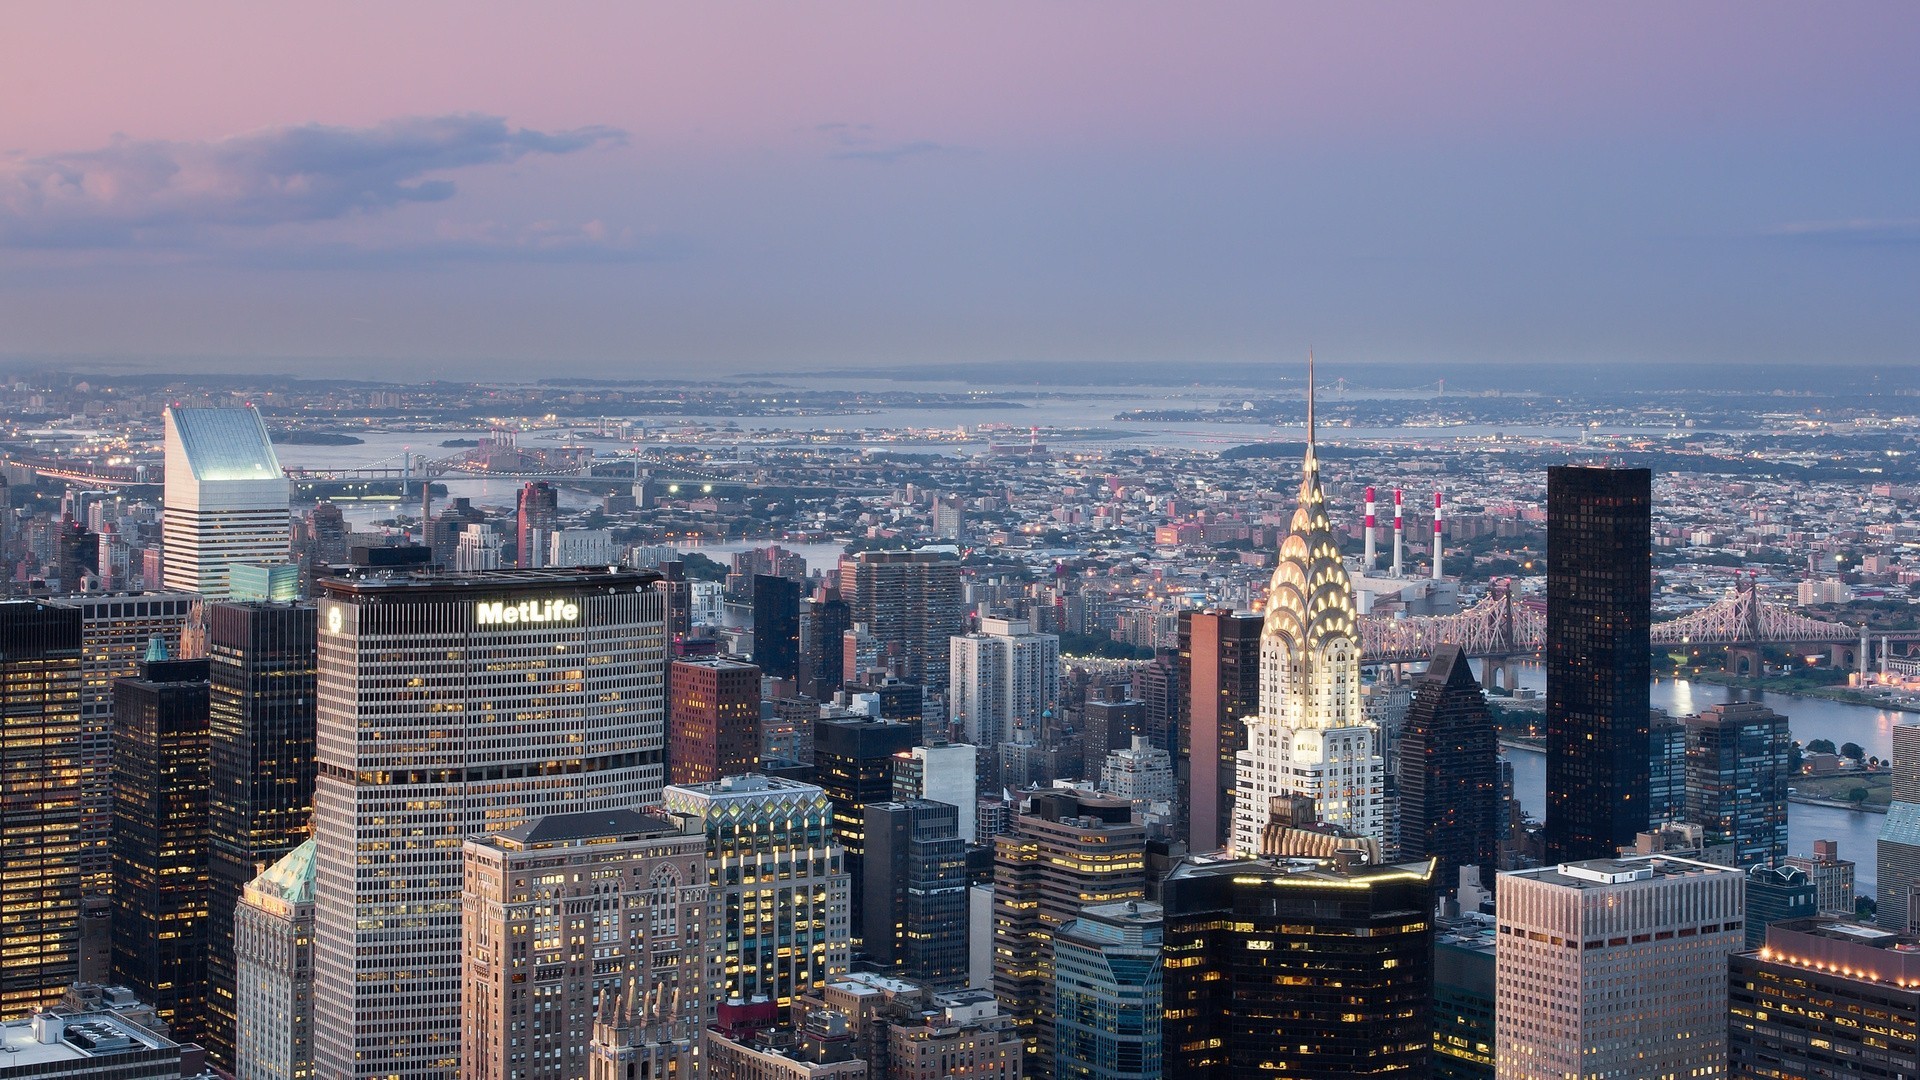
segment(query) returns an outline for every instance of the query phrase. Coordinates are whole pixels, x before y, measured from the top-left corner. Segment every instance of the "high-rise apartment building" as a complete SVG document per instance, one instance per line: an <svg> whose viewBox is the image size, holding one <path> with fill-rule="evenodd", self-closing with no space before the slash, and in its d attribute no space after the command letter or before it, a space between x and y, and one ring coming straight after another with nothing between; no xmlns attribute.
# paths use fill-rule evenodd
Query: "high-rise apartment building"
<svg viewBox="0 0 1920 1080"><path fill-rule="evenodd" d="M1145 898L1145 828L1133 821L1130 803L1069 790L1032 791L1027 809L1015 817L1010 833L995 838L993 916L995 993L1026 1044L1026 1075L1051 1078L1056 1047L1053 1009L1054 937L1087 906Z"/></svg>
<svg viewBox="0 0 1920 1080"><path fill-rule="evenodd" d="M1815 840L1812 855L1788 856L1781 864L1803 870L1815 885L1818 914L1852 920L1856 910L1854 890L1855 865L1853 861L1839 858L1837 840Z"/></svg>
<svg viewBox="0 0 1920 1080"><path fill-rule="evenodd" d="M850 956L850 881L833 827L833 804L820 787L791 780L754 774L697 785L667 786L661 800L666 812L694 819L703 828L713 884L722 913L719 936L707 946L719 954L723 968L722 1000L763 998L785 1009L799 996L848 971Z"/></svg>
<svg viewBox="0 0 1920 1080"><path fill-rule="evenodd" d="M668 750L669 780L676 784L697 784L760 770L761 669L756 665L724 658L671 661L668 676Z"/></svg>
<svg viewBox="0 0 1920 1080"><path fill-rule="evenodd" d="M1545 643L1548 811L1544 831L1549 861L1606 858L1631 845L1649 823L1649 705L1651 598L1651 475L1649 470L1558 466L1548 472L1548 605Z"/></svg>
<svg viewBox="0 0 1920 1080"><path fill-rule="evenodd" d="M0 837L0 957L0 1019L22 1016L58 1002L80 971L83 813L82 613L34 600L0 601Z"/></svg>
<svg viewBox="0 0 1920 1080"><path fill-rule="evenodd" d="M1736 1077L1906 1077L1920 1075L1920 938L1843 920L1806 919L1773 923L1768 929L1764 946L1733 955L1729 969L1727 1074Z"/></svg>
<svg viewBox="0 0 1920 1080"><path fill-rule="evenodd" d="M1218 610L1180 612L1178 639L1178 682L1187 689L1178 718L1181 762L1175 768L1184 773L1189 846L1196 853L1222 850L1231 839L1238 753L1247 748L1244 720L1260 708L1260 649L1264 618L1258 614Z"/></svg>
<svg viewBox="0 0 1920 1080"><path fill-rule="evenodd" d="M1502 804L1498 766L1498 738L1491 712L1461 648L1447 644L1436 650L1426 671L1414 681L1413 697L1398 737L1398 839L1401 858L1436 858L1436 878L1443 892L1453 893L1461 866L1478 866L1489 876L1498 869Z"/></svg>
<svg viewBox="0 0 1920 1080"><path fill-rule="evenodd" d="M1308 433L1298 505L1280 549L1269 587L1261 641L1259 710L1247 723L1247 747L1237 754L1232 850L1243 856L1257 854L1274 797L1297 794L1314 798L1319 821L1378 841L1384 837L1385 766L1380 728L1364 714L1361 698L1360 645L1353 588L1341 558L1321 485L1315 445L1310 371Z"/></svg>
<svg viewBox="0 0 1920 1080"><path fill-rule="evenodd" d="M666 1023L687 1031L711 1021L719 987L719 907L706 856L706 836L697 823L616 809L551 815L466 842L462 915L465 967L462 1001L461 1076L466 1080L588 1080L592 1026L609 1001L621 998L632 984L669 1002ZM690 1042L679 1073L689 1077L695 1069Z"/></svg>
<svg viewBox="0 0 1920 1080"><path fill-rule="evenodd" d="M135 676L157 640L164 656L182 656L184 630L199 597L189 593L144 593L86 594L56 598L51 602L81 611L83 644L81 712L83 727L85 841L82 850L84 889L89 896L108 896L111 884L108 842L113 811L112 772L112 730L113 688L116 680Z"/></svg>
<svg viewBox="0 0 1920 1080"><path fill-rule="evenodd" d="M920 724L857 716L823 718L814 723L813 776L832 803L835 836L844 852L845 867L854 885L850 899L851 931L857 952L864 927L863 861L866 850L867 806L893 799L895 758L920 742Z"/></svg>
<svg viewBox="0 0 1920 1080"><path fill-rule="evenodd" d="M1735 702L1711 706L1686 720L1686 821L1702 826L1708 840L1731 843L1736 866L1773 865L1787 854L1787 787L1790 781L1788 758L1791 742L1787 718L1756 702Z"/></svg>
<svg viewBox="0 0 1920 1080"><path fill-rule="evenodd" d="M862 950L871 962L940 991L965 987L968 975L968 902L967 843L958 835L958 807L943 802L917 799L869 803L865 808L865 856L862 869Z"/></svg>
<svg viewBox="0 0 1920 1080"><path fill-rule="evenodd" d="M945 1080L949 1077L964 1076L980 1080L1020 1080L1022 1045L1009 1018L1000 1013L993 995L975 990L933 997L933 1008L915 1017L888 1025L888 1071L893 1080Z"/></svg>
<svg viewBox="0 0 1920 1080"><path fill-rule="evenodd" d="M1152 747L1146 736L1133 736L1131 749L1112 751L1101 765L1099 789L1106 794L1129 801L1137 814L1166 813L1176 795L1171 757L1166 751Z"/></svg>
<svg viewBox="0 0 1920 1080"><path fill-rule="evenodd" d="M967 740L980 747L993 747L1012 740L1017 729L1037 736L1042 715L1059 704L1059 636L1034 632L1026 620L982 618L979 631L949 639L950 721L963 727Z"/></svg>
<svg viewBox="0 0 1920 1080"><path fill-rule="evenodd" d="M550 538L559 528L558 493L548 481L531 481L519 492L516 518L517 566L521 568L537 568L545 566L550 544Z"/></svg>
<svg viewBox="0 0 1920 1080"><path fill-rule="evenodd" d="M804 591L803 583L784 576L757 573L752 579L753 635L753 659L765 674L773 678L792 679L797 677L801 658L801 608Z"/></svg>
<svg viewBox="0 0 1920 1080"><path fill-rule="evenodd" d="M942 712L948 688L949 639L963 632L965 618L958 553L952 550L925 549L911 552L865 552L843 556L839 564L839 595L849 606L850 624L863 624L881 648L895 648L903 660L904 677L923 686L932 709Z"/></svg>
<svg viewBox="0 0 1920 1080"><path fill-rule="evenodd" d="M208 870L209 706L207 660L162 660L143 664L139 677L119 680L114 688L113 825L110 846L114 881L113 966L115 980L136 992L182 1041L196 1041L203 1033L206 1010Z"/></svg>
<svg viewBox="0 0 1920 1080"><path fill-rule="evenodd" d="M209 719L208 1014L204 1043L214 1063L233 1070L236 982L234 912L248 883L310 837L315 770L317 617L311 604L226 603L208 607Z"/></svg>
<svg viewBox="0 0 1920 1080"><path fill-rule="evenodd" d="M1726 1075L1727 1008L1725 974L1728 956L1743 946L1743 874L1736 869L1661 856L1624 859L1597 859L1500 874L1497 885L1497 1075L1503 1080L1560 1080L1566 1076L1705 1077Z"/></svg>
<svg viewBox="0 0 1920 1080"><path fill-rule="evenodd" d="M1425 1075L1430 1056L1433 943L1431 862L1369 866L1343 856L1343 860L1235 860L1195 856L1178 864L1160 886L1164 922L1163 1065L1165 1076L1212 1080L1267 1076L1320 1080L1352 1077Z"/></svg>
<svg viewBox="0 0 1920 1080"><path fill-rule="evenodd" d="M1055 1080L1159 1080L1162 1076L1162 914L1159 905L1134 901L1085 907L1055 938Z"/></svg>
<svg viewBox="0 0 1920 1080"><path fill-rule="evenodd" d="M313 1075L314 842L309 839L291 850L247 884L233 914L234 997L233 1074L240 1080L305 1080Z"/></svg>
<svg viewBox="0 0 1920 1080"><path fill-rule="evenodd" d="M914 746L894 758L893 800L900 801L923 799L946 803L957 808L957 831L961 839L970 844L977 841L978 783L977 777L978 748L972 745L937 742L931 745Z"/></svg>
<svg viewBox="0 0 1920 1080"><path fill-rule="evenodd" d="M163 510L164 584L167 591L194 593L217 600L229 595L228 568L236 562L285 562L291 547L291 483L281 470L267 428L256 408L208 408L171 406L166 411L164 445L165 484Z"/></svg>
<svg viewBox="0 0 1920 1080"><path fill-rule="evenodd" d="M395 573L326 580L319 603L318 776L315 797L316 879L316 1070L332 1080L399 1075L412 1080L453 1080L460 1056L462 838L501 832L547 814L618 809L658 802L663 781L664 657L662 597L650 587L655 576L626 570L511 570L451 577Z"/></svg>

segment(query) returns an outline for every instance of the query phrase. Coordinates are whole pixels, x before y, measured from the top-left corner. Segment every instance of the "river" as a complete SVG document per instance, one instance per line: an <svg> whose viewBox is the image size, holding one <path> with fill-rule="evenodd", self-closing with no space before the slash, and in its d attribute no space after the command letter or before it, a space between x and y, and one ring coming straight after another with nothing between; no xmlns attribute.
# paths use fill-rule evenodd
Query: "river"
<svg viewBox="0 0 1920 1080"><path fill-rule="evenodd" d="M1870 756L1891 757L1891 728L1904 720L1920 720L1920 716L1842 702L1736 689L1713 684L1668 679L1656 681L1650 688L1651 704L1678 718L1698 711L1710 705L1735 700L1756 700L1788 717L1793 737L1803 742L1824 737L1838 745L1851 741L1863 747ZM1839 842L1841 856L1856 862L1856 895L1874 894L1876 839L1886 816L1876 813L1794 803L1789 804L1789 854L1811 854L1814 840L1831 839ZM1515 791L1524 808L1537 819L1545 816L1545 754L1512 750L1505 754L1514 767ZM1544 673L1539 665L1527 665L1521 674L1520 686L1544 690Z"/></svg>

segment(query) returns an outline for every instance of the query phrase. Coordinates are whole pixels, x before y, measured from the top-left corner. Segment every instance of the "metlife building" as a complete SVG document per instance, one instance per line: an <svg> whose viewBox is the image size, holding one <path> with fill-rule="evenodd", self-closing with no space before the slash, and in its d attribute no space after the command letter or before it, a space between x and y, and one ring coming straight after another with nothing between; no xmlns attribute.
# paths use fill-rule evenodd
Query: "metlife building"
<svg viewBox="0 0 1920 1080"><path fill-rule="evenodd" d="M639 807L659 802L664 781L665 699L664 595L652 587L659 575L624 570L514 569L455 575L397 573L325 580L318 604L318 774L314 813L316 848L315 1061L317 1076L452 1080L460 1073L462 846L467 837L501 832L547 814Z"/></svg>

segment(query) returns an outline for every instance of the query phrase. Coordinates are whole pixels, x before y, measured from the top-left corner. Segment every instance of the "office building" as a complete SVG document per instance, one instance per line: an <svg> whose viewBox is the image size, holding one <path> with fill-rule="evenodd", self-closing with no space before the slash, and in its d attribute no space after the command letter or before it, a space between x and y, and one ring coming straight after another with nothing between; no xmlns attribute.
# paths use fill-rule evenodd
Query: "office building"
<svg viewBox="0 0 1920 1080"><path fill-rule="evenodd" d="M892 1080L945 1080L963 1075L974 1080L1020 1080L1022 1045L1010 1018L1001 1013L992 994L978 989L933 997L932 1008L888 1025L888 1073Z"/></svg>
<svg viewBox="0 0 1920 1080"><path fill-rule="evenodd" d="M943 713L949 684L950 639L964 632L965 615L957 550L936 548L907 552L865 552L843 556L838 566L840 596L849 606L850 625L864 625L879 647L893 650L901 657L904 678L922 685L934 710ZM860 673L850 669L846 674L850 677Z"/></svg>
<svg viewBox="0 0 1920 1080"><path fill-rule="evenodd" d="M1134 737L1148 735L1145 702L1124 697L1125 688L1118 686L1104 687L1104 697L1094 697L1095 691L1089 691L1088 699L1079 708L1079 724L1082 729L1082 756L1091 778L1097 778L1099 769L1109 753L1129 749Z"/></svg>
<svg viewBox="0 0 1920 1080"><path fill-rule="evenodd" d="M1055 941L1055 1080L1159 1080L1162 1076L1162 919L1159 905L1135 901L1089 906L1061 930Z"/></svg>
<svg viewBox="0 0 1920 1080"><path fill-rule="evenodd" d="M1552 862L1605 858L1630 845L1650 821L1648 745L1651 601L1651 480L1649 470L1558 466L1548 472L1548 604L1545 642L1548 812L1545 823L1546 858Z"/></svg>
<svg viewBox="0 0 1920 1080"><path fill-rule="evenodd" d="M546 814L626 808L658 801L663 781L664 655L662 597L650 587L654 576L631 571L517 570L458 576L379 574L326 580L319 603L318 774L315 797L316 881L316 1071L328 1078L408 1076L414 1080L450 1080L458 1073L460 1045L462 855L449 839L502 832Z"/></svg>
<svg viewBox="0 0 1920 1080"><path fill-rule="evenodd" d="M760 770L761 669L755 665L724 658L672 661L669 668L668 747L669 779L674 784L697 784Z"/></svg>
<svg viewBox="0 0 1920 1080"><path fill-rule="evenodd" d="M1815 886L1819 915L1849 919L1855 918L1855 902L1854 887L1855 863L1838 857L1838 842L1833 840L1815 840L1812 855L1788 856L1782 865L1794 867L1806 873Z"/></svg>
<svg viewBox="0 0 1920 1080"><path fill-rule="evenodd" d="M1189 848L1196 853L1222 850L1231 838L1238 752L1246 749L1245 719L1259 711L1260 644L1264 620L1260 614L1217 611L1181 611L1178 635L1178 682L1186 688L1179 717L1181 762L1176 765L1177 774L1184 764Z"/></svg>
<svg viewBox="0 0 1920 1080"><path fill-rule="evenodd" d="M151 1005L179 1040L194 1041L202 1037L206 1013L208 873L209 707L207 660L161 660L143 664L139 677L119 680L114 688L113 823L110 846L114 882L113 977Z"/></svg>
<svg viewBox="0 0 1920 1080"><path fill-rule="evenodd" d="M1436 878L1444 892L1453 893L1461 867L1477 866L1490 875L1498 869L1502 805L1498 767L1498 736L1490 710L1462 649L1446 644L1435 651L1427 670L1414 680L1412 700L1398 736L1398 841L1401 858L1436 858Z"/></svg>
<svg viewBox="0 0 1920 1080"><path fill-rule="evenodd" d="M993 984L1002 1010L1011 1016L1026 1047L1025 1071L1028 1076L1051 1078L1056 1048L1053 1017L1054 939L1085 907L1145 898L1145 830L1132 820L1131 804L1067 789L1032 791L1027 809L1015 817L1010 833L995 838L993 920L995 966Z"/></svg>
<svg viewBox="0 0 1920 1080"><path fill-rule="evenodd" d="M462 1002L461 1075L466 1080L587 1080L590 1056L588 1033L606 1001L620 997L632 983L670 1002L668 1024L688 1033L711 1021L719 983L720 957L710 946L718 937L720 911L706 856L706 838L698 823L615 809L551 815L466 842L462 910L465 968Z"/></svg>
<svg viewBox="0 0 1920 1080"><path fill-rule="evenodd" d="M1687 820L1687 729L1684 723L1674 720L1659 710L1652 710L1649 722L1649 828L1656 829L1663 825Z"/></svg>
<svg viewBox="0 0 1920 1080"><path fill-rule="evenodd" d="M1504 1080L1559 1080L1565 1076L1704 1077L1726 1075L1726 962L1743 941L1742 873L1731 868L1660 856L1596 859L1500 874L1497 884L1497 1075Z"/></svg>
<svg viewBox="0 0 1920 1080"><path fill-rule="evenodd" d="M1920 724L1898 724L1892 728L1892 798L1876 842L1876 921L1879 926L1901 932L1912 932L1920 920L1916 920L1915 885L1920 884Z"/></svg>
<svg viewBox="0 0 1920 1080"><path fill-rule="evenodd" d="M957 808L957 835L969 844L977 842L978 786L977 778L978 748L972 745L937 742L932 745L915 746L894 757L893 799L897 801L923 799L946 803Z"/></svg>
<svg viewBox="0 0 1920 1080"><path fill-rule="evenodd" d="M1164 924L1163 1065L1165 1076L1220 1080L1267 1075L1314 1080L1355 1077L1424 1075L1430 1059L1433 929L1431 917L1432 863L1366 866L1355 860L1237 860L1203 857L1183 859L1160 885Z"/></svg>
<svg viewBox="0 0 1920 1080"><path fill-rule="evenodd" d="M550 538L559 528L558 492L547 481L531 481L524 486L518 495L516 523L516 565L520 568L542 568L549 552Z"/></svg>
<svg viewBox="0 0 1920 1080"><path fill-rule="evenodd" d="M66 1009L0 1022L0 1080L185 1080L202 1076L205 1058L196 1047L184 1046L168 1037L151 1031L114 1010L80 1012Z"/></svg>
<svg viewBox="0 0 1920 1080"><path fill-rule="evenodd" d="M1736 702L1712 706L1686 720L1687 740L1686 766L1687 820L1703 827L1708 838L1733 844L1735 864L1742 867L1777 864L1787 853L1787 787L1790 782L1788 756L1791 742L1787 718L1756 702Z"/></svg>
<svg viewBox="0 0 1920 1080"><path fill-rule="evenodd" d="M801 656L801 607L804 589L801 582L780 575L756 574L752 580L753 636L753 660L769 678L797 679Z"/></svg>
<svg viewBox="0 0 1920 1080"><path fill-rule="evenodd" d="M1775 867L1762 864L1748 866L1744 905L1746 920L1742 949L1758 949L1765 943L1768 926L1778 922L1813 918L1818 915L1818 891L1806 872L1790 866Z"/></svg>
<svg viewBox="0 0 1920 1080"><path fill-rule="evenodd" d="M801 606L797 681L801 693L819 700L829 700L845 684L844 657L844 635L851 625L851 607L840 597L837 587L823 585Z"/></svg>
<svg viewBox="0 0 1920 1080"><path fill-rule="evenodd" d="M835 1030L835 1038L851 1043L855 1054L867 1063L869 1076L888 1076L889 1027L932 1007L932 992L923 984L895 976L863 971L851 972L798 999L789 1014L793 1019L815 1018Z"/></svg>
<svg viewBox="0 0 1920 1080"><path fill-rule="evenodd" d="M916 799L870 803L865 806L865 855L862 868L862 949L867 959L885 969L939 990L964 988L968 980L968 903L967 844L958 834L958 808L946 803Z"/></svg>
<svg viewBox="0 0 1920 1080"><path fill-rule="evenodd" d="M1728 1074L1734 1077L1825 1078L1920 1076L1920 938L1842 920L1808 919L1779 922L1769 927L1764 947L1734 954L1728 969Z"/></svg>
<svg viewBox="0 0 1920 1080"><path fill-rule="evenodd" d="M1361 702L1360 643L1352 584L1342 561L1321 485L1315 445L1310 371L1308 433L1298 505L1281 545L1269 588L1261 641L1259 710L1247 723L1247 747L1237 754L1232 852L1243 856L1257 854L1273 797L1297 794L1314 798L1319 821L1378 841L1384 838L1385 763L1380 728L1365 716Z"/></svg>
<svg viewBox="0 0 1920 1080"><path fill-rule="evenodd" d="M82 619L80 611L31 600L0 601L0 833L0 957L0 1018L19 1017L58 1002L65 988L79 979L81 958L83 806Z"/></svg>
<svg viewBox="0 0 1920 1080"><path fill-rule="evenodd" d="M291 549L291 483L282 472L264 422L256 408L204 408L171 406L164 412L165 481L163 511L164 585L169 592L196 593L211 599L225 598L230 590L229 569L235 563L286 561Z"/></svg>
<svg viewBox="0 0 1920 1080"><path fill-rule="evenodd" d="M184 631L198 598L191 593L145 593L89 594L57 598L50 602L81 612L83 648L80 710L83 727L83 786L84 838L82 849L83 887L87 896L106 897L111 891L109 840L113 810L112 773L112 730L113 688L116 680L134 676L156 642L165 656L183 656Z"/></svg>
<svg viewBox="0 0 1920 1080"><path fill-rule="evenodd" d="M1042 716L1059 704L1059 636L1033 632L1029 621L983 617L978 632L953 637L948 645L950 686L949 719L963 730L969 742L982 747L995 747L1012 739L1019 730L1037 737Z"/></svg>
<svg viewBox="0 0 1920 1080"><path fill-rule="evenodd" d="M1492 1080L1495 1076L1495 996L1497 927L1492 917L1469 913L1436 926L1433 977L1433 1053L1431 1074L1434 1080Z"/></svg>
<svg viewBox="0 0 1920 1080"><path fill-rule="evenodd" d="M556 529L547 537L546 567L602 567L618 563L620 551L613 539L611 529Z"/></svg>
<svg viewBox="0 0 1920 1080"><path fill-rule="evenodd" d="M210 790L208 796L208 1021L203 1043L216 1066L234 1069L235 986L234 913L243 891L260 873L309 839L316 768L316 617L312 604L223 603L208 607Z"/></svg>
<svg viewBox="0 0 1920 1080"><path fill-rule="evenodd" d="M699 1075L704 1025L690 1025L679 1017L687 1010L671 998L664 986L647 987L632 979L620 992L603 996L587 1048L588 1059L587 1080L688 1080Z"/></svg>
<svg viewBox="0 0 1920 1080"><path fill-rule="evenodd" d="M851 898L851 931L857 951L864 928L864 894L857 884L864 880L866 806L893 800L894 759L920 741L920 725L856 715L821 719L814 723L813 776L832 803L835 838L844 852L846 871L855 885Z"/></svg>
<svg viewBox="0 0 1920 1080"><path fill-rule="evenodd" d="M247 884L233 913L234 1027L232 1034L233 1074L240 1080L301 1080L313 1076L314 843L310 839L296 846Z"/></svg>
<svg viewBox="0 0 1920 1080"><path fill-rule="evenodd" d="M1147 737L1135 735L1130 749L1114 751L1107 756L1101 768L1099 789L1104 793L1129 802L1138 816L1145 818L1150 815L1169 815L1175 794L1175 786L1171 756L1166 751L1152 747Z"/></svg>
<svg viewBox="0 0 1920 1080"><path fill-rule="evenodd" d="M298 599L300 594L300 568L292 562L235 562L228 567L229 599L237 601L273 601L288 602Z"/></svg>
<svg viewBox="0 0 1920 1080"><path fill-rule="evenodd" d="M694 818L704 832L711 877L723 915L718 938L707 947L718 950L723 967L722 1000L763 998L785 1009L797 997L848 971L850 955L850 881L834 831L834 806L820 787L756 774L696 785L667 786L661 801L666 813Z"/></svg>
<svg viewBox="0 0 1920 1080"><path fill-rule="evenodd" d="M752 1013L751 1005L744 1011L728 1005L721 1008L721 1021L704 1032L705 1080L868 1080L869 1068L833 1013L812 1013L801 1020L796 1031L778 1030L771 1020L755 1016L750 1020L736 1021L728 1014L743 1011Z"/></svg>

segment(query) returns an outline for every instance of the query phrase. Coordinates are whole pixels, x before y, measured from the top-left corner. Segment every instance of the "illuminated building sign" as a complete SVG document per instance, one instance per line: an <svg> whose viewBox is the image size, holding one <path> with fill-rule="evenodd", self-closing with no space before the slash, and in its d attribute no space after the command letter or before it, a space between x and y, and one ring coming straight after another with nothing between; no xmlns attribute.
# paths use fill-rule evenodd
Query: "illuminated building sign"
<svg viewBox="0 0 1920 1080"><path fill-rule="evenodd" d="M498 601L477 603L475 607L476 620L481 625L507 625L575 622L579 615L579 604L566 600L530 600L512 604Z"/></svg>

